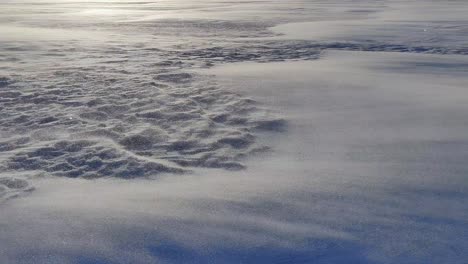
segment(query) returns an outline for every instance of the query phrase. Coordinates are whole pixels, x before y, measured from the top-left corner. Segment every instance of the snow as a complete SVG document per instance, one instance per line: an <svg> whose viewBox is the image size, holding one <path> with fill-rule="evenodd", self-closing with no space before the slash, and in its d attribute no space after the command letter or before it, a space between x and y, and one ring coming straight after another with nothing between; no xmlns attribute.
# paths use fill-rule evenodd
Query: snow
<svg viewBox="0 0 468 264"><path fill-rule="evenodd" d="M465 263L468 255L467 166L468 57L465 13L468 7L464 1L281 1L277 0L228 2L215 0L116 1L79 1L6 0L0 3L0 263L389 263Z"/></svg>

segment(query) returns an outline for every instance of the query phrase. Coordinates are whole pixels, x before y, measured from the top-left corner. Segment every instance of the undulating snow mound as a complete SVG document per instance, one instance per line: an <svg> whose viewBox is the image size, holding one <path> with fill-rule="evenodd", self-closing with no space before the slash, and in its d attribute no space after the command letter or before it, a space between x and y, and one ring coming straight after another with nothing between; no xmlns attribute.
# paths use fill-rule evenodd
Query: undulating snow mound
<svg viewBox="0 0 468 264"><path fill-rule="evenodd" d="M6 174L0 174L0 203L9 199L17 197L20 195L34 190L34 187L30 185L26 178L22 176L10 176Z"/></svg>

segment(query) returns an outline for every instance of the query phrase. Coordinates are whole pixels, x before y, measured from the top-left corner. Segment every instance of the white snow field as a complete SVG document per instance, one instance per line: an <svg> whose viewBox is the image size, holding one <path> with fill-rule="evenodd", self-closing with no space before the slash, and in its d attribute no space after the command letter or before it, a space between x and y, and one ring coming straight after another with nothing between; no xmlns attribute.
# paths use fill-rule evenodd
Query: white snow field
<svg viewBox="0 0 468 264"><path fill-rule="evenodd" d="M468 44L468 1L261 0L241 1L203 0L2 0L0 10L0 264L41 263L327 263L432 263L465 264L468 258Z"/></svg>

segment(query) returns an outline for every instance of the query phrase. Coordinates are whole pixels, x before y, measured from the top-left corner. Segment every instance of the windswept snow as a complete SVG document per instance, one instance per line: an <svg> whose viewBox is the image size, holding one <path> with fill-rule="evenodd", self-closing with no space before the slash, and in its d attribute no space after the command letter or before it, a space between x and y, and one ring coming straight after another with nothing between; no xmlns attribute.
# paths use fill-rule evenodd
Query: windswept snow
<svg viewBox="0 0 468 264"><path fill-rule="evenodd" d="M467 153L468 22L466 1L346 0L263 0L259 1L181 0L95 0L2 0L0 10L0 263L423 263L465 264L468 232L466 167Z"/></svg>

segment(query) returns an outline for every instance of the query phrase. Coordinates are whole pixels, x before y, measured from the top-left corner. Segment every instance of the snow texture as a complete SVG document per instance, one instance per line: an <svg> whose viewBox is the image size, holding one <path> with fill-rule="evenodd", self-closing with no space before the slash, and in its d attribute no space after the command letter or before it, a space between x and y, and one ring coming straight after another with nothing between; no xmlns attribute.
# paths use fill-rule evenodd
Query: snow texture
<svg viewBox="0 0 468 264"><path fill-rule="evenodd" d="M402 0L264 0L260 1L182 0L92 0L1 0L0 9L0 263L327 263L465 263L468 232L466 169L468 133L466 117L467 107L468 4L463 0L446 1Z"/></svg>

